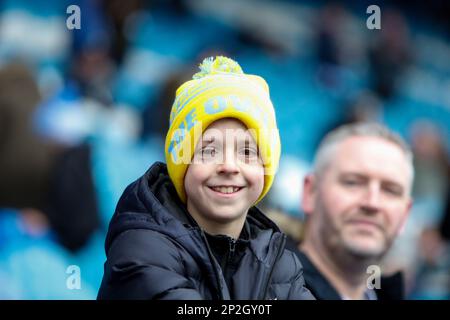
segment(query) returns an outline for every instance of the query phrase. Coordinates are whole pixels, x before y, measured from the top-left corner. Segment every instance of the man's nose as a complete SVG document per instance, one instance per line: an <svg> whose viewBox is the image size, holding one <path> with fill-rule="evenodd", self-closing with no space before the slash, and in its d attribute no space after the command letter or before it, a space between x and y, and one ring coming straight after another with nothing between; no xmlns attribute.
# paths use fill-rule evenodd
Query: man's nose
<svg viewBox="0 0 450 320"><path fill-rule="evenodd" d="M379 183L374 182L369 184L367 189L363 197L361 204L362 209L368 213L374 213L380 210L380 202L381 201L380 196L380 192L381 192Z"/></svg>

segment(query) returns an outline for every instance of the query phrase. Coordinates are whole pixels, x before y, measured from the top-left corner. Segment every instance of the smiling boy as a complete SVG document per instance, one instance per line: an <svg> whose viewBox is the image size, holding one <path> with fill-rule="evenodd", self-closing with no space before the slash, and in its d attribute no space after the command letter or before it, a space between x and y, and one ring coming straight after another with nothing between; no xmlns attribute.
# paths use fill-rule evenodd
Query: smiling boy
<svg viewBox="0 0 450 320"><path fill-rule="evenodd" d="M167 164L154 163L145 175L127 187L118 204L109 228L106 243L107 258L104 275L98 298L106 299L314 299L304 285L301 264L293 253L285 249L285 234L255 206L271 188L280 155L280 143L274 112L266 82L261 77L244 74L238 63L228 58L205 59L200 67L201 71L178 89L171 113L165 148Z"/></svg>
<svg viewBox="0 0 450 320"><path fill-rule="evenodd" d="M256 143L242 122L232 118L225 118L216 121L206 130L199 144L195 151L194 160L187 170L184 183L187 196L187 210L200 226L212 234L226 234L237 240L243 227L249 205L255 203L262 191L264 184L264 168L258 153Z"/></svg>

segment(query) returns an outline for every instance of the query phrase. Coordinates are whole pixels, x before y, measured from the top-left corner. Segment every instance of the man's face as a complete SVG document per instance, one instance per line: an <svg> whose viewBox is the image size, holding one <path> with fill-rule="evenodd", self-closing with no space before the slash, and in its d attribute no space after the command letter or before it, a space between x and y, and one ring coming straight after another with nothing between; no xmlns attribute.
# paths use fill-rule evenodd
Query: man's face
<svg viewBox="0 0 450 320"><path fill-rule="evenodd" d="M247 128L239 121L235 119L228 118L218 120L209 126L205 131L196 147L192 162L187 170L184 182L187 198L187 209L195 219L204 222L211 222L215 224L224 224L239 221L243 223L248 210L260 196L264 185L264 168L258 153L257 145Z"/></svg>
<svg viewBox="0 0 450 320"><path fill-rule="evenodd" d="M305 187L303 210L310 215L310 235L316 238L321 237L321 241L327 249L336 253L345 252L354 256L366 258L379 258L387 251L398 234L408 214L411 204L409 194L411 179L407 160L403 151L393 143L377 137L350 137L338 144L328 165L321 174L308 178Z"/></svg>

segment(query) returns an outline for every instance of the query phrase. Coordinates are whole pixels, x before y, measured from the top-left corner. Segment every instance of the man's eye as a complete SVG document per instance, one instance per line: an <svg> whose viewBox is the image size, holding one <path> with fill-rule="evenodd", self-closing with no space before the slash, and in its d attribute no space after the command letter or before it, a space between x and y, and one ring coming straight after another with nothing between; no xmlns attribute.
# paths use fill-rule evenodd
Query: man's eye
<svg viewBox="0 0 450 320"><path fill-rule="evenodd" d="M384 187L383 190L387 193L393 196L401 196L403 194L402 190L397 189L399 188L391 187Z"/></svg>
<svg viewBox="0 0 450 320"><path fill-rule="evenodd" d="M348 186L357 186L362 184L362 182L358 180L350 179L345 179L341 181L343 185Z"/></svg>

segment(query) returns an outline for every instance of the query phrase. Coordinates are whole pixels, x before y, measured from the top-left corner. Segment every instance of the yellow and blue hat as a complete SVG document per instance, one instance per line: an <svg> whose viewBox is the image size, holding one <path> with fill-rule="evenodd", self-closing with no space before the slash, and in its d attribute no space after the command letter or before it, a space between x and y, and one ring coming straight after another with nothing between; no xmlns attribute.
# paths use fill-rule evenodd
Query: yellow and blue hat
<svg viewBox="0 0 450 320"><path fill-rule="evenodd" d="M234 118L243 122L253 135L258 146L265 170L265 178L263 190L257 201L258 202L264 197L271 187L279 162L281 147L274 109L269 94L269 88L265 80L260 76L245 74L237 62L227 57L219 56L215 58L206 58L200 65L200 71L194 75L192 80L186 82L177 89L176 96L170 115L170 124L165 143L165 156L169 175L181 200L186 203L186 195L184 187L184 179L188 166L192 160L196 144L207 127L215 121L224 118Z"/></svg>

